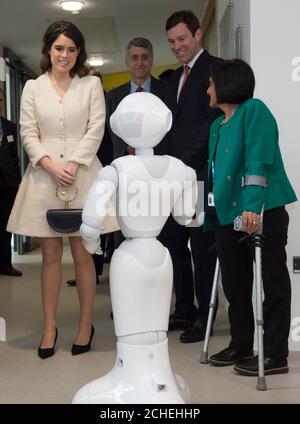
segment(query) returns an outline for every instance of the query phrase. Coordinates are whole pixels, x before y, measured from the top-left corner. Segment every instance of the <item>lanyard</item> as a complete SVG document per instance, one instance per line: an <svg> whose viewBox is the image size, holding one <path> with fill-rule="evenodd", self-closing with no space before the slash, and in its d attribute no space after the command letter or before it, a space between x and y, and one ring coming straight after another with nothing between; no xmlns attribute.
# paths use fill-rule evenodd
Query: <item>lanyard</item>
<svg viewBox="0 0 300 424"><path fill-rule="evenodd" d="M214 159L212 160L211 169L213 183L214 185L215 171L215 161Z"/></svg>

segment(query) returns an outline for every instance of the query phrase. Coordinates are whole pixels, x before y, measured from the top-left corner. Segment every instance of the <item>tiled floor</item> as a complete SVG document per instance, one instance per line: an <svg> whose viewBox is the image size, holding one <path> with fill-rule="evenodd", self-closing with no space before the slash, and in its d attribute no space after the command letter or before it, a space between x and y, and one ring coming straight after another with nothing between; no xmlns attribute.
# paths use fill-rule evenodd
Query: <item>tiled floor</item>
<svg viewBox="0 0 300 424"><path fill-rule="evenodd" d="M78 302L75 288L63 285L58 312L58 327L59 331L56 355L44 361L38 358L36 351L40 341L42 328L39 275L40 271L40 254L38 249L30 254L15 257L14 261L17 267L23 271L23 278L0 277L0 317L5 317L7 324L7 342L0 342L0 404L30 404L35 403L58 404L70 403L75 392L86 383L103 375L110 370L115 360L115 340L113 322L109 316L111 310L108 281L108 268L97 289L94 321L96 332L91 352L75 357L71 356L70 349L75 335L78 316ZM232 367L219 368L200 364L199 359L202 343L182 344L178 342L179 332L170 332L169 337L170 358L173 370L184 378L191 388L191 402L195 404L233 403L300 403L300 352L292 352L289 359L290 373L282 375L267 376L268 391L260 392L255 389L257 378L243 377L235 374ZM228 331L226 313L221 303L215 325L214 335L211 339L209 349L212 354L228 344ZM69 252L64 256L64 280L70 279L73 275Z"/></svg>

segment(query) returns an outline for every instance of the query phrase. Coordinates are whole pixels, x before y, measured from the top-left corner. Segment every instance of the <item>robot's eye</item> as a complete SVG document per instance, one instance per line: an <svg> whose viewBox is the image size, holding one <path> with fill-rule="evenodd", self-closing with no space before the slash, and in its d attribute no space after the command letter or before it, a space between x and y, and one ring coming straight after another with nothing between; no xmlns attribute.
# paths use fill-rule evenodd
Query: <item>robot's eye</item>
<svg viewBox="0 0 300 424"><path fill-rule="evenodd" d="M142 134L143 115L142 113L130 112L125 112L127 113L123 113L120 117L120 125L122 128L125 137L132 138L136 138L141 136Z"/></svg>

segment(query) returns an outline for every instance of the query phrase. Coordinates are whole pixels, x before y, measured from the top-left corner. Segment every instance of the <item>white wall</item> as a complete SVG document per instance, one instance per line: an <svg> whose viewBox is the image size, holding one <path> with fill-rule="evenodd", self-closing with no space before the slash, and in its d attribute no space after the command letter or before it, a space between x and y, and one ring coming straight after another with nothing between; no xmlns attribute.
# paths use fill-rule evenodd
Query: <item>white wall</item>
<svg viewBox="0 0 300 424"><path fill-rule="evenodd" d="M235 27L240 23L243 27L243 59L249 62L254 70L257 81L255 95L265 101L277 119L280 133L280 145L287 173L300 200L300 182L299 171L300 165L297 161L300 156L300 38L299 18L300 14L300 0L290 0L284 3L280 0L234 0L234 23ZM289 238L287 250L288 256L288 265L292 282L292 321L290 343L290 350L300 350L300 274L293 274L292 263L293 256L300 256L300 203L298 202L287 207L290 217ZM218 19L221 19L229 0L218 0Z"/></svg>
<svg viewBox="0 0 300 424"><path fill-rule="evenodd" d="M256 96L262 98L269 106L276 118L279 125L281 150L288 175L299 198L300 198L300 185L299 170L300 164L296 161L300 156L300 82L293 81L292 76L293 71L300 77L300 73L292 63L293 59L300 56L300 27L299 23L300 9L300 0L290 0L284 3L280 0L250 0L250 15L251 29L250 33L251 57L251 64L254 68L257 81ZM290 341L291 349L300 350L300 274L294 274L292 270L292 256L300 256L300 244L299 240L300 230L300 204L298 202L287 207L290 217L289 241L287 250L288 254L288 264L292 281L292 329Z"/></svg>

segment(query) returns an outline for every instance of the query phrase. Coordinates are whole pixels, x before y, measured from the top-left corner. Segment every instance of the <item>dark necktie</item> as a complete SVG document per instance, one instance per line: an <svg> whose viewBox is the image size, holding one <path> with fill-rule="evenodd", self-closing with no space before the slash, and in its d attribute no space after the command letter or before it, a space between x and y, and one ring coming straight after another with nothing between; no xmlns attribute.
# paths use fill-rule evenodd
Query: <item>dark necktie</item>
<svg viewBox="0 0 300 424"><path fill-rule="evenodd" d="M130 146L128 146L128 154L131 155L135 155L135 148Z"/></svg>
<svg viewBox="0 0 300 424"><path fill-rule="evenodd" d="M136 91L137 92L143 92L144 90L142 86L137 86Z"/></svg>
<svg viewBox="0 0 300 424"><path fill-rule="evenodd" d="M182 84L179 95L180 96L185 85L189 75L190 71L191 68L187 65L184 65L184 76Z"/></svg>

